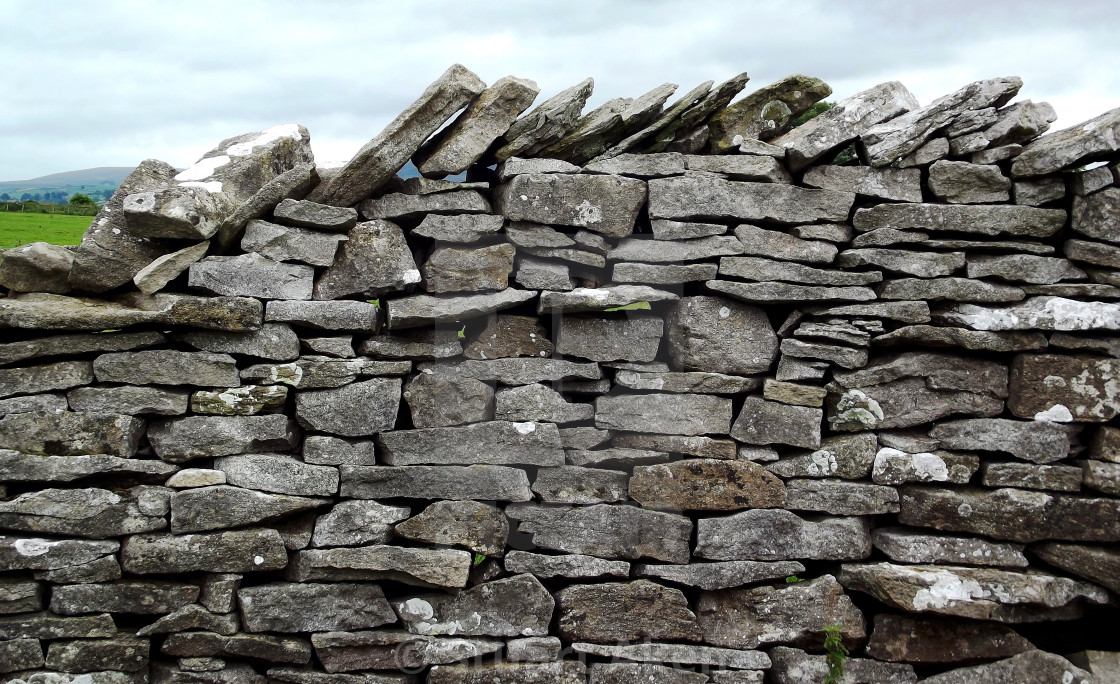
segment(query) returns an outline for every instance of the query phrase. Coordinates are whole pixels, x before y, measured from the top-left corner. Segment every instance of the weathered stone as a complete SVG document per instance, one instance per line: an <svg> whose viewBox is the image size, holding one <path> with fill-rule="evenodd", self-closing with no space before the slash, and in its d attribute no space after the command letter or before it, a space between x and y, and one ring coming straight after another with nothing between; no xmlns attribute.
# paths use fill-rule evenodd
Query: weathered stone
<svg viewBox="0 0 1120 684"><path fill-rule="evenodd" d="M950 153L950 143L948 139L943 137L935 137L898 161L899 168L925 167L940 159L947 157Z"/></svg>
<svg viewBox="0 0 1120 684"><path fill-rule="evenodd" d="M565 291L573 289L575 285L569 274L569 265L528 257L522 257L518 262L514 279L518 284L526 288L559 291Z"/></svg>
<svg viewBox="0 0 1120 684"><path fill-rule="evenodd" d="M492 359L524 356L535 357L550 357L554 347L549 340L547 333L536 317L504 315L496 315L488 320L487 325L462 352L468 359Z"/></svg>
<svg viewBox="0 0 1120 684"><path fill-rule="evenodd" d="M153 387L119 386L117 387L98 387L78 388L68 392L67 397L71 409L81 412L104 413L114 412L128 415L145 414L178 415L186 413L190 396L187 392L183 392Z"/></svg>
<svg viewBox="0 0 1120 684"><path fill-rule="evenodd" d="M556 637L550 636L548 637L527 637L509 640L506 644L506 656L509 660L517 662L536 662L547 663L557 660L561 647L561 641Z"/></svg>
<svg viewBox="0 0 1120 684"><path fill-rule="evenodd" d="M1046 345L1045 335L1039 332L993 332L923 325L901 327L887 334L877 336L874 340L875 344L881 346L897 346L956 347L965 349L1002 352L1044 349Z"/></svg>
<svg viewBox="0 0 1120 684"><path fill-rule="evenodd" d="M580 504L612 503L626 500L629 475L625 472L595 468L587 468L576 466L561 466L539 469L531 489L546 503Z"/></svg>
<svg viewBox="0 0 1120 684"><path fill-rule="evenodd" d="M142 672L146 675L148 668L149 644L148 640L122 636L111 639L92 640L57 641L50 644L45 663L48 668L70 673L81 673L105 671L126 672Z"/></svg>
<svg viewBox="0 0 1120 684"><path fill-rule="evenodd" d="M1012 365L1008 408L1016 417L1063 422L1105 422L1120 413L1120 387L1114 387L1120 368L1120 360L1086 356L1022 354L1016 357Z"/></svg>
<svg viewBox="0 0 1120 684"><path fill-rule="evenodd" d="M964 232L992 236L1002 235L1047 237L1058 231L1065 224L1066 214L1064 210L1042 209L1031 207L1003 205L987 205L973 206L922 204L883 204L874 207L856 210L853 225L857 231L862 232L885 228Z"/></svg>
<svg viewBox="0 0 1120 684"><path fill-rule="evenodd" d="M513 270L514 247L506 242L477 248L461 247L450 245L440 245L435 248L421 269L426 291L437 293L469 291L501 290L507 288L509 275Z"/></svg>
<svg viewBox="0 0 1120 684"><path fill-rule="evenodd" d="M228 483L234 486L280 494L311 496L331 496L338 491L338 471L333 467L307 464L287 454L241 454L215 459L214 468L225 473Z"/></svg>
<svg viewBox="0 0 1120 684"><path fill-rule="evenodd" d="M180 658L178 666L157 661L152 664L153 681L166 684L266 684L267 679L255 671L250 665L241 663L227 663L221 658L199 657L193 658ZM183 662L190 660L217 663L218 669L211 668L200 671L193 671ZM271 672L280 668L272 668ZM285 679L284 681L298 681Z"/></svg>
<svg viewBox="0 0 1120 684"><path fill-rule="evenodd" d="M674 393L735 394L757 390L761 384L759 377L745 377L703 372L640 372L625 370L617 370L614 381L617 386L641 390L653 390Z"/></svg>
<svg viewBox="0 0 1120 684"><path fill-rule="evenodd" d="M781 281L819 285L842 286L852 286L872 284L882 280L882 274L878 272L854 273L815 268L794 262L784 261L774 261L769 257L724 257L720 259L719 275L737 277L755 281ZM845 255L857 250L841 253L841 261ZM851 265L840 262L844 266Z"/></svg>
<svg viewBox="0 0 1120 684"><path fill-rule="evenodd" d="M876 298L875 291L867 287L835 287L800 285L772 282L749 283L715 280L704 283L708 289L750 303L799 303L804 301L831 300L868 301Z"/></svg>
<svg viewBox="0 0 1120 684"><path fill-rule="evenodd" d="M783 478L800 477L836 477L853 480L864 479L870 474L878 448L876 437L874 433L859 433L848 435L837 435L825 438L821 441L820 448L810 453L783 458L767 466L768 470Z"/></svg>
<svg viewBox="0 0 1120 684"><path fill-rule="evenodd" d="M20 368L0 369L0 397L48 392L91 384L95 378L91 364L86 361L64 361L51 364Z"/></svg>
<svg viewBox="0 0 1120 684"><path fill-rule="evenodd" d="M50 611L62 615L77 615L107 611L112 613L153 614L169 613L183 606L195 602L200 590L196 585L169 581L123 580L118 582L95 584L57 585L52 592Z"/></svg>
<svg viewBox="0 0 1120 684"><path fill-rule="evenodd" d="M537 292L510 288L495 293L458 295L416 295L390 300L388 304L388 323L390 329L396 329L429 326L481 316L525 302L535 297Z"/></svg>
<svg viewBox="0 0 1120 684"><path fill-rule="evenodd" d="M952 663L968 663L1009 657L1035 648L1030 642L1008 627L997 623L949 620L920 616L880 614L875 616L874 627L867 646L867 654L879 660L923 664Z"/></svg>
<svg viewBox="0 0 1120 684"><path fill-rule="evenodd" d="M654 639L699 641L699 633L695 614L690 610L682 592L643 579L631 582L571 586L558 592L556 598L559 615L559 636L568 640L604 643L643 639Z"/></svg>
<svg viewBox="0 0 1120 684"><path fill-rule="evenodd" d="M421 146L424 141L458 111L483 92L485 85L476 75L457 63L451 67L425 90L417 100L398 116L376 137L369 141L330 181L320 201L335 206L347 206L355 204L377 190L391 178Z"/></svg>
<svg viewBox="0 0 1120 684"><path fill-rule="evenodd" d="M428 549L378 545L365 545L354 548L337 548L300 551L288 571L289 579L301 582L321 580L326 581L352 580L357 581L372 581L389 580L422 587L462 588L466 583L471 565L471 555L465 551L449 549Z"/></svg>
<svg viewBox="0 0 1120 684"><path fill-rule="evenodd" d="M677 435L729 434L732 402L728 399L707 395L648 394L598 397L595 401L595 426L602 428Z"/></svg>
<svg viewBox="0 0 1120 684"><path fill-rule="evenodd" d="M613 267L611 281L619 283L634 283L658 285L671 285L689 282L710 280L716 276L718 267L714 264L660 265L637 263L616 263Z"/></svg>
<svg viewBox="0 0 1120 684"><path fill-rule="evenodd" d="M854 199L854 194L829 190L807 189L781 184L733 181L684 176L650 180L649 185L649 214L654 219L773 221L781 223L811 223L819 221L846 221Z"/></svg>
<svg viewBox="0 0 1120 684"><path fill-rule="evenodd" d="M801 650L778 646L770 650L769 654L773 662L771 669L767 670L767 677L777 684L816 684L830 677L830 658L823 655L811 655ZM837 681L873 684L911 684L918 681L912 666L907 664L890 664L862 658L844 658L843 673Z"/></svg>
<svg viewBox="0 0 1120 684"><path fill-rule="evenodd" d="M56 540L40 538L31 538L0 536L0 568L6 571L19 570L62 570L95 562L113 554L119 549L120 545L116 540L88 541L70 539Z"/></svg>
<svg viewBox="0 0 1120 684"><path fill-rule="evenodd" d="M341 466L341 496L351 498L374 499L396 497L431 499L473 500L528 501L533 497L524 470L504 466L486 465L465 466L388 466Z"/></svg>
<svg viewBox="0 0 1120 684"><path fill-rule="evenodd" d="M1120 496L1120 464L1102 463L1092 460L1080 461L1083 472L1083 481L1085 486L1112 496Z"/></svg>
<svg viewBox="0 0 1120 684"><path fill-rule="evenodd" d="M1013 201L1017 204L1038 207L1062 199L1066 196L1066 183L1062 177L1042 177L1037 179L1017 180L1013 182L1012 193Z"/></svg>
<svg viewBox="0 0 1120 684"><path fill-rule="evenodd" d="M240 627L237 615L233 613L216 614L197 604L187 604L173 611L137 631L137 636L146 636L175 633L196 630L200 630L228 636L236 634Z"/></svg>
<svg viewBox="0 0 1120 684"><path fill-rule="evenodd" d="M627 98L617 98L610 100L579 118L574 124L571 131L559 140L541 150L539 155L566 160L580 165L598 156L630 133L646 125L660 114L665 101L677 89L675 84L665 84L635 99Z"/></svg>
<svg viewBox="0 0 1120 684"><path fill-rule="evenodd" d="M742 243L745 253L783 260L800 261L811 263L827 264L832 262L838 250L831 243L801 239L780 231L767 230L748 224L741 224L735 228L735 236Z"/></svg>
<svg viewBox="0 0 1120 684"><path fill-rule="evenodd" d="M533 81L508 76L499 80L476 97L453 123L428 140L412 155L413 162L423 175L436 178L461 173L481 158L494 141L507 132L517 117L531 105L540 90Z"/></svg>
<svg viewBox="0 0 1120 684"><path fill-rule="evenodd" d="M64 294L70 291L68 279L75 256L71 250L45 242L36 242L5 250L0 258L0 286L16 292L45 292L59 294Z"/></svg>
<svg viewBox="0 0 1120 684"><path fill-rule="evenodd" d="M348 437L365 436L391 430L395 422L401 395L401 380L396 378L376 378L353 383L340 388L298 393L296 397L296 416L300 424L310 429L328 432Z"/></svg>
<svg viewBox="0 0 1120 684"><path fill-rule="evenodd" d="M556 601L533 575L523 574L477 586L454 595L438 594L426 595L397 601L392 605L409 631L415 634L428 635L453 634L468 636L546 636Z"/></svg>
<svg viewBox="0 0 1120 684"><path fill-rule="evenodd" d="M200 352L180 352L168 350L146 350L134 352L109 353L97 357L93 363L93 370L99 382L119 382L140 385L154 384L167 385L186 385L220 387L237 387L240 383L234 359L228 355ZM214 333L195 333L200 336Z"/></svg>
<svg viewBox="0 0 1120 684"><path fill-rule="evenodd" d="M382 670L403 670L407 672L422 670L428 666L467 660L475 661L500 649L504 642L498 639L418 636L401 629L385 629L372 631L338 632L312 634L312 642L317 656L325 669L332 673L371 669ZM332 682L352 682L356 684L404 684L411 680L409 675L334 674L318 676L332 678L328 680L316 680L307 684L328 684Z"/></svg>
<svg viewBox="0 0 1120 684"><path fill-rule="evenodd" d="M0 366L42 357L65 356L95 352L113 352L153 346L163 343L167 338L162 334L157 332L136 332L130 333L66 334L15 342L0 344Z"/></svg>
<svg viewBox="0 0 1120 684"><path fill-rule="evenodd" d="M791 510L820 512L832 515L851 516L874 515L899 512L899 496L897 491L892 487L828 479L793 479L786 482L786 508Z"/></svg>
<svg viewBox="0 0 1120 684"><path fill-rule="evenodd" d="M271 322L285 322L320 330L340 330L371 331L376 329L379 318L379 308L367 302L349 301L268 301L265 308L265 320Z"/></svg>
<svg viewBox="0 0 1120 684"><path fill-rule="evenodd" d="M560 424L590 420L594 413L592 405L567 402L558 392L539 384L532 384L499 390L495 396L495 418L500 421L528 421L528 423L514 423L523 427L520 432L537 420Z"/></svg>
<svg viewBox="0 0 1120 684"><path fill-rule="evenodd" d="M279 663L306 664L311 659L311 646L305 639L249 634L239 634L228 636L205 632L184 632L170 635L164 642L161 651L167 655L176 656L248 658Z"/></svg>
<svg viewBox="0 0 1120 684"><path fill-rule="evenodd" d="M204 289L219 295L254 297L261 299L278 299L301 300L311 299L313 268L307 265L281 263L252 252L235 256L215 256L207 257L189 266L189 286Z"/></svg>
<svg viewBox="0 0 1120 684"><path fill-rule="evenodd" d="M955 271L965 266L965 255L959 252L945 253L933 253L890 249L865 248L846 250L839 255L836 264L842 268L849 268L869 265L922 278L933 278L950 275Z"/></svg>
<svg viewBox="0 0 1120 684"><path fill-rule="evenodd" d="M612 237L623 237L632 233L638 211L646 198L645 182L618 176L597 175L530 174L518 176L496 189L495 199L497 211L513 221L525 221L555 225L577 226Z"/></svg>
<svg viewBox="0 0 1120 684"><path fill-rule="evenodd" d="M502 162L499 162L496 170L500 181L505 182L519 175L543 173L559 173L572 174L580 172L580 167L562 160L545 158L530 158L512 157Z"/></svg>
<svg viewBox="0 0 1120 684"><path fill-rule="evenodd" d="M1007 281L1035 284L1050 284L1069 279L1081 279L1086 277L1084 272L1066 259L1018 254L1020 255L974 255L969 257L967 273L970 278L994 276Z"/></svg>
<svg viewBox="0 0 1120 684"><path fill-rule="evenodd" d="M248 386L212 391L197 391L190 395L190 407L194 413L214 415L252 415L277 412L283 409L287 396L287 387L278 385L262 386ZM157 411L163 413L173 413L170 411Z"/></svg>
<svg viewBox="0 0 1120 684"><path fill-rule="evenodd" d="M639 151L646 153L654 153L663 152L675 138L678 131L685 127L685 119L688 112L693 112L693 116L688 116L691 124L699 123L696 114L701 119L715 111L711 106L718 109L726 104L741 89L747 78L746 74L742 74L713 91L713 81L705 81L678 99L637 130L595 159L593 163L612 158L628 152Z"/></svg>
<svg viewBox="0 0 1120 684"><path fill-rule="evenodd" d="M884 527L873 530L872 539L874 546L894 561L904 563L949 563L963 565L1026 567L1029 563L1022 552L1022 545L992 542L977 538L934 535L897 527Z"/></svg>
<svg viewBox="0 0 1120 684"><path fill-rule="evenodd" d="M0 400L0 417L9 413L16 413L37 412L58 414L68 410L67 396L60 393L41 394L18 396Z"/></svg>
<svg viewBox="0 0 1120 684"><path fill-rule="evenodd" d="M1084 197L1075 197L1072 204L1071 217L1071 227L1075 232L1088 237L1114 243L1120 242L1120 233L1115 226L1112 218L1120 208L1120 188L1108 188Z"/></svg>
<svg viewBox="0 0 1120 684"><path fill-rule="evenodd" d="M1059 608L1080 598L1099 603L1107 601L1107 592L1095 585L1037 572L1028 574L995 569L929 565L915 566L884 563L862 565L844 564L838 578L846 588L867 593L890 606L907 611L932 613L1006 622L1019 622L1040 609Z"/></svg>
<svg viewBox="0 0 1120 684"><path fill-rule="evenodd" d="M396 533L403 537L435 544L464 546L474 552L490 556L503 556L509 529L507 520L500 510L486 504L472 501L437 501L416 516L394 526Z"/></svg>
<svg viewBox="0 0 1120 684"><path fill-rule="evenodd" d="M279 261L297 261L315 266L330 266L334 261L339 244L349 239L344 235L334 234L294 227L283 226L260 220L252 220L247 224L241 244L242 250L258 253L265 257Z"/></svg>
<svg viewBox="0 0 1120 684"><path fill-rule="evenodd" d="M1018 458L1035 463L1050 463L1066 458L1069 450L1069 438L1060 426L1047 422L1025 422L994 418L990 419L967 419L937 424L930 432L930 436L938 440L946 447L952 449L974 449L1007 452Z"/></svg>
<svg viewBox="0 0 1120 684"><path fill-rule="evenodd" d="M1033 489L1074 492L1080 491L1083 479L1082 469L1072 466L1052 466L1015 463L986 463L981 466L981 484L987 487L1014 487L1022 489Z"/></svg>
<svg viewBox="0 0 1120 684"><path fill-rule="evenodd" d="M964 304L957 305L939 315L943 320L952 325L962 325L976 330L995 331L1011 330L1088 331L1101 329L1110 330L1120 329L1120 305L1102 302L1087 302L1049 296L1030 297L1019 304L1001 307L986 307Z"/></svg>
<svg viewBox="0 0 1120 684"><path fill-rule="evenodd" d="M533 542L541 548L579 554L586 554L609 559L634 559L646 557L670 563L687 563L689 556L688 550L692 527L691 521L682 516L625 506L603 505L576 508L549 508L532 505L515 505L507 507L506 515L520 522L519 532L533 534Z"/></svg>
<svg viewBox="0 0 1120 684"><path fill-rule="evenodd" d="M586 680L586 665L578 661L560 661L546 664L501 663L486 665L438 665L431 668L429 676L429 684L580 684Z"/></svg>
<svg viewBox="0 0 1120 684"><path fill-rule="evenodd" d="M386 506L373 501L358 500L336 503L329 512L317 518L311 543L315 547L349 546L367 544L387 544L392 535L392 523L408 518L410 511L407 507Z"/></svg>
<svg viewBox="0 0 1120 684"><path fill-rule="evenodd" d="M289 325L282 323L266 323L258 330L250 332L192 331L178 334L177 338L196 348L211 352L248 355L271 360L286 361L296 359L299 355L299 339ZM133 354L153 356L161 352L147 351ZM202 384L200 383L182 383L186 384ZM169 355L173 353L162 352ZM146 357L140 356L138 360Z"/></svg>
<svg viewBox="0 0 1120 684"><path fill-rule="evenodd" d="M666 176L683 175L686 169L685 156L676 152L637 154L626 153L607 158L600 158L585 166L583 170L587 173L621 175L645 179Z"/></svg>
<svg viewBox="0 0 1120 684"><path fill-rule="evenodd" d="M0 614L25 613L44 609L44 586L38 582L32 581L24 581L14 578L5 578L0 584Z"/></svg>
<svg viewBox="0 0 1120 684"><path fill-rule="evenodd" d="M504 222L502 216L465 214L448 216L434 214L427 214L419 226L412 230L411 234L426 237L445 242L464 243L472 243L499 232Z"/></svg>
<svg viewBox="0 0 1120 684"><path fill-rule="evenodd" d="M302 454L305 462L320 465L374 465L376 461L374 442L364 440L346 440L336 437L317 435L310 435L304 441Z"/></svg>
<svg viewBox="0 0 1120 684"><path fill-rule="evenodd" d="M581 426L577 427L559 427L559 432L564 449L592 449L605 443L611 436L610 431L588 426Z"/></svg>
<svg viewBox="0 0 1120 684"><path fill-rule="evenodd" d="M44 663L43 649L38 639L15 639L1 642L0 644L0 672L4 673L43 667ZM17 678L10 681L22 681Z"/></svg>
<svg viewBox="0 0 1120 684"><path fill-rule="evenodd" d="M865 638L865 625L863 616L831 574L819 578L776 588L768 586L751 589L731 589L701 593L697 608L697 618L706 643L729 648L752 649L764 644L784 643L809 646L814 645L824 627L838 626L841 639L846 643L855 643Z"/></svg>
<svg viewBox="0 0 1120 684"><path fill-rule="evenodd" d="M703 518L697 522L697 543L695 555L701 558L725 561L784 561L794 559L829 560L857 560L868 557L872 551L867 520L859 518L844 518L808 519L786 510L769 510L757 509L745 511L723 518ZM796 569L781 576L796 574Z"/></svg>
<svg viewBox="0 0 1120 684"><path fill-rule="evenodd" d="M936 162L930 167L928 184L931 192L940 200L952 204L978 204L1006 202L1010 199L1011 180L1003 175L998 166L974 164L966 162L940 160Z"/></svg>
<svg viewBox="0 0 1120 684"><path fill-rule="evenodd" d="M348 207L335 207L305 200L284 199L273 209L273 215L277 221L288 225L335 232L345 232L357 224L357 213L355 209Z"/></svg>
<svg viewBox="0 0 1120 684"><path fill-rule="evenodd" d="M923 107L917 107L901 115L871 127L860 135L860 142L871 165L876 167L885 166L911 153L934 136L938 130L953 122L961 114L990 107L1000 107L1012 98L1022 86L1022 81L1017 77L1005 77L974 82Z"/></svg>
<svg viewBox="0 0 1120 684"><path fill-rule="evenodd" d="M279 533L272 529L259 528L212 533L180 535L164 534L148 534L128 537L121 547L121 565L126 572L140 574L157 574L195 572L247 572L283 569L287 565L288 557Z"/></svg>
<svg viewBox="0 0 1120 684"><path fill-rule="evenodd" d="M475 379L444 372L430 372L417 374L405 385L403 396L410 409L413 425L418 428L435 428L474 422L493 420L494 387Z"/></svg>
<svg viewBox="0 0 1120 684"><path fill-rule="evenodd" d="M582 579L606 577L629 577L630 563L623 561L607 560L579 554L548 555L512 550L507 553L504 562L506 571L513 573L528 573L544 579L559 577L570 579Z"/></svg>
<svg viewBox="0 0 1120 684"><path fill-rule="evenodd" d="M922 202L921 175L917 169L902 169L847 166L819 166L807 171L802 182L807 186L902 202Z"/></svg>
<svg viewBox="0 0 1120 684"><path fill-rule="evenodd" d="M1081 240L1067 240L1064 246L1064 254L1072 260L1099 266L1114 268L1120 267L1120 247L1115 245Z"/></svg>
<svg viewBox="0 0 1120 684"><path fill-rule="evenodd" d="M629 485L629 496L647 508L667 510L738 510L744 508L760 508L779 507L784 504L783 486L779 479L757 464L749 462L706 459L688 459L671 463L636 467Z"/></svg>
<svg viewBox="0 0 1120 684"><path fill-rule="evenodd" d="M529 421L519 423L500 420L457 427L443 427L385 432L378 437L382 462L390 465L405 466L430 463L460 465L483 463L499 465L522 464L547 466L563 464L563 454L558 432L554 425Z"/></svg>
<svg viewBox="0 0 1120 684"><path fill-rule="evenodd" d="M739 415L731 429L730 433L733 438L741 442L761 445L777 443L816 449L821 445L820 427L823 411L819 409L789 405L765 400L755 395L747 398Z"/></svg>
<svg viewBox="0 0 1120 684"><path fill-rule="evenodd" d="M906 486L899 488L900 504L899 521L904 524L933 528L939 530L980 534L991 538L1026 543L1044 540L1093 541L1108 542L1120 540L1120 503L1110 499L1080 497L1007 488L992 490L965 488L946 489L931 487ZM1023 525L1022 520L1031 520L1031 525Z"/></svg>
<svg viewBox="0 0 1120 684"><path fill-rule="evenodd" d="M867 365L869 352L865 349L856 349L847 346L816 343L793 338L782 339L780 347L783 356L787 356L816 359L828 362L833 365L848 369L861 368Z"/></svg>
<svg viewBox="0 0 1120 684"><path fill-rule="evenodd" d="M791 121L807 110L815 103L831 94L831 88L821 80L801 75L793 75L780 80L748 95L733 105L713 116L708 125L711 136L710 144L713 152L724 154L735 149L745 140L767 140L777 136L787 129Z"/></svg>
<svg viewBox="0 0 1120 684"><path fill-rule="evenodd" d="M1022 300L1026 296L1023 290L1016 287L963 278L948 277L927 279L919 278L907 278L885 281L879 288L879 296L884 299L937 301L944 300L970 302L1010 302Z"/></svg>
<svg viewBox="0 0 1120 684"><path fill-rule="evenodd" d="M405 289L410 285L420 282L421 276L401 229L396 224L383 220L375 220L358 224L348 232L348 241L344 242L334 263L315 282L314 298L318 300L332 300L353 295L372 297Z"/></svg>
<svg viewBox="0 0 1120 684"><path fill-rule="evenodd" d="M669 454L658 451L644 449L614 448L587 450L567 450L566 455L568 464L587 467L628 470L638 465L645 465L668 462L670 458Z"/></svg>
<svg viewBox="0 0 1120 684"><path fill-rule="evenodd" d="M807 312L823 317L856 317L881 318L914 324L927 323L931 320L929 307L928 303L921 301L909 302L878 302L867 304L860 304L812 306L806 308Z"/></svg>
<svg viewBox="0 0 1120 684"><path fill-rule="evenodd" d="M232 213L222 219L215 240L219 248L224 249L235 243L248 221L264 217L283 201L307 196L322 180L311 158L310 150L304 146L304 153L299 156L307 161L293 160L291 167L264 183L246 199L240 200L246 193L239 193L238 202ZM254 182L247 190L257 186Z"/></svg>
<svg viewBox="0 0 1120 684"><path fill-rule="evenodd" d="M588 78L546 100L513 123L503 134L494 153L496 160L501 163L518 156L531 157L545 147L559 140L572 129L593 89L594 79Z"/></svg>
<svg viewBox="0 0 1120 684"><path fill-rule="evenodd" d="M693 171L716 174L720 177L732 180L753 181L777 183L791 183L790 174L777 159L767 156L739 155L685 155L684 159L689 170Z"/></svg>
<svg viewBox="0 0 1120 684"><path fill-rule="evenodd" d="M176 491L171 497L171 532L176 533L195 532L243 526L277 519L313 509L326 503L323 499L269 494L242 488L224 485L195 488Z"/></svg>
<svg viewBox="0 0 1120 684"><path fill-rule="evenodd" d="M960 454L946 451L911 453L888 447L878 450L873 467L872 478L877 485L897 485L909 482L950 482L958 484L966 484L979 467L979 458L971 454Z"/></svg>
<svg viewBox="0 0 1120 684"><path fill-rule="evenodd" d="M293 448L298 440L294 422L285 416L275 414L255 416L193 416L155 421L148 430L148 437L155 452L160 458L173 463L199 458L207 458L237 454L287 450Z"/></svg>
<svg viewBox="0 0 1120 684"><path fill-rule="evenodd" d="M139 486L119 493L97 488L75 489L43 489L22 494L8 501L0 502L0 527L10 530L66 535L96 539L161 530L167 527L165 518L170 490L160 487Z"/></svg>
<svg viewBox="0 0 1120 684"><path fill-rule="evenodd" d="M635 572L638 577L649 577L707 590L723 589L787 577L806 570L801 563L791 561L777 562L761 562L746 560L735 560L727 562L695 563L684 565L661 565L639 564L635 566Z"/></svg>
<svg viewBox="0 0 1120 684"><path fill-rule="evenodd" d="M629 316L625 318L610 318L561 316L556 332L556 352L564 355L580 357L594 361L609 361L622 360L643 362L652 361L656 358L664 328L663 319L650 316ZM541 307L546 304L542 294Z"/></svg>
<svg viewBox="0 0 1120 684"><path fill-rule="evenodd" d="M1025 146L1023 153L1018 157L1012 166L1012 174L1017 177L1046 175L1068 167L1112 156L1118 148L1115 133L1120 117L1120 110L1112 110L1081 124L1047 135Z"/></svg>
<svg viewBox="0 0 1120 684"><path fill-rule="evenodd" d="M1072 574L1103 586L1114 592L1120 588L1120 554L1113 548L1077 544L1048 542L1031 546L1030 551L1047 563Z"/></svg>
<svg viewBox="0 0 1120 684"><path fill-rule="evenodd" d="M0 616L0 635L5 639L49 639L72 638L110 638L116 635L117 631L111 615L107 613L94 614L80 617L63 617L50 612L40 612Z"/></svg>
<svg viewBox="0 0 1120 684"><path fill-rule="evenodd" d="M305 584L274 583L241 589L238 593L238 602L244 627L248 632L300 632L366 629L395 621L396 617L379 586L359 583Z"/></svg>
<svg viewBox="0 0 1120 684"><path fill-rule="evenodd" d="M671 310L666 320L668 350L674 363L679 369L734 374L749 374L763 372L770 368L778 352L777 339L765 315L760 309L720 297L698 296L682 298Z"/></svg>

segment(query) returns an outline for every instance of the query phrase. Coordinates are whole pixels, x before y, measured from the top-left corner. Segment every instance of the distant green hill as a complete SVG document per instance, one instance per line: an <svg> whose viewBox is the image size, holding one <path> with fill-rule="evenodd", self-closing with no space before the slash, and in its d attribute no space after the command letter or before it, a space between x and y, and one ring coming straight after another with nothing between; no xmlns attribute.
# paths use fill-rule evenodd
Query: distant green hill
<svg viewBox="0 0 1120 684"><path fill-rule="evenodd" d="M105 201L134 167L98 167L94 168L56 173L32 179L0 182L0 200L12 200L31 199L43 202L65 203L71 194L81 193L88 195L99 203Z"/></svg>

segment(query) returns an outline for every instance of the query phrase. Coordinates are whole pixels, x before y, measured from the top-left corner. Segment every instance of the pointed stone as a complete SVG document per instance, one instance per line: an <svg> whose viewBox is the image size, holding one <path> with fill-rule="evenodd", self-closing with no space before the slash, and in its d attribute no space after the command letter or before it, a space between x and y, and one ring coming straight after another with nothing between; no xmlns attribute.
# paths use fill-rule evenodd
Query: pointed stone
<svg viewBox="0 0 1120 684"><path fill-rule="evenodd" d="M210 246L210 242L206 241L159 257L137 272L133 278L134 284L145 294L149 295L163 289L166 285L184 272L193 264L205 256Z"/></svg>
<svg viewBox="0 0 1120 684"><path fill-rule="evenodd" d="M832 93L832 89L821 80L801 75L792 75L753 92L714 116L708 125L711 136L710 143L713 152L720 154L735 150L745 139L769 140L781 134L795 118Z"/></svg>
<svg viewBox="0 0 1120 684"><path fill-rule="evenodd" d="M354 227L358 218L356 209L348 207L335 207L305 200L284 199L273 209L273 216L279 223L305 228L335 232L345 232Z"/></svg>
<svg viewBox="0 0 1120 684"><path fill-rule="evenodd" d="M1114 109L1079 125L1044 136L1025 146L1023 153L1016 159L1011 168L1012 175L1016 177L1041 176L1059 171L1065 168L1113 156L1119 147L1117 130L1120 125L1120 109Z"/></svg>
<svg viewBox="0 0 1120 684"><path fill-rule="evenodd" d="M237 527L278 519L315 508L328 502L324 499L268 494L252 490L223 485L210 487L196 488L177 491L171 497L171 532L176 533L185 533Z"/></svg>
<svg viewBox="0 0 1120 684"><path fill-rule="evenodd" d="M505 162L513 157L531 157L548 145L562 138L574 125L594 88L594 79L588 78L578 84L558 93L542 103L513 123L504 133L494 154L498 163Z"/></svg>
<svg viewBox="0 0 1120 684"><path fill-rule="evenodd" d="M637 151L652 152L659 152L673 140L680 121L685 112L703 100L709 93L714 82L709 80L699 85L687 93L661 112L645 126L627 137L595 159L593 163L616 157L624 153ZM648 145L651 149L645 149Z"/></svg>
<svg viewBox="0 0 1120 684"><path fill-rule="evenodd" d="M421 146L425 140L456 113L483 92L485 85L477 76L457 63L451 67L425 90L418 99L399 115L377 136L367 143L330 181L320 202L335 206L353 205L372 194L389 180Z"/></svg>

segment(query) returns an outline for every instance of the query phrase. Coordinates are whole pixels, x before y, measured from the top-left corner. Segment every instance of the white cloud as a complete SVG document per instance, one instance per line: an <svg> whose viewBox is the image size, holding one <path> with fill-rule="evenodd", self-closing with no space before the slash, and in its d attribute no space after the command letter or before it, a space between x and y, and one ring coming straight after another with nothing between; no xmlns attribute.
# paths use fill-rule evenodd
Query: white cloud
<svg viewBox="0 0 1120 684"><path fill-rule="evenodd" d="M835 100L885 80L902 80L924 103L975 79L1015 74L1024 77L1023 98L1051 101L1065 127L1120 105L1120 49L1115 40L1120 18L1109 0L1083 1L1076 4L959 0L739 3L716 0L588 0L383 2L318 0L156 2L108 0L94 4L69 3L50 21L24 21L0 43L0 63L19 67L6 69L5 105L0 114L0 179L16 179L89 166L130 165L150 156L184 167L224 137L294 120L309 127L316 152L323 159L346 157L375 134L451 63L462 62L489 83L509 73L536 80L545 97L590 75L597 79L592 105L620 96L635 96L665 81L680 84L682 92L707 79L723 80L745 70L753 76L748 91L794 72L818 76L833 85ZM24 0L0 0L0 14L7 21L42 14L42 4Z"/></svg>

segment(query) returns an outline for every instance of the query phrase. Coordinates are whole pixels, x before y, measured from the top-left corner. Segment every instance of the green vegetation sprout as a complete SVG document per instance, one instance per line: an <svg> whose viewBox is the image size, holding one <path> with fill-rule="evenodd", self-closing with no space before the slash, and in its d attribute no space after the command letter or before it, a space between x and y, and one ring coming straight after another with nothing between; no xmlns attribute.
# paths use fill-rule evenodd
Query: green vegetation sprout
<svg viewBox="0 0 1120 684"><path fill-rule="evenodd" d="M824 684L836 684L844 674L844 668L849 652L843 644L841 638L839 625L824 627L825 638L824 643L824 648L826 652L826 663L828 667L828 674L824 680Z"/></svg>

